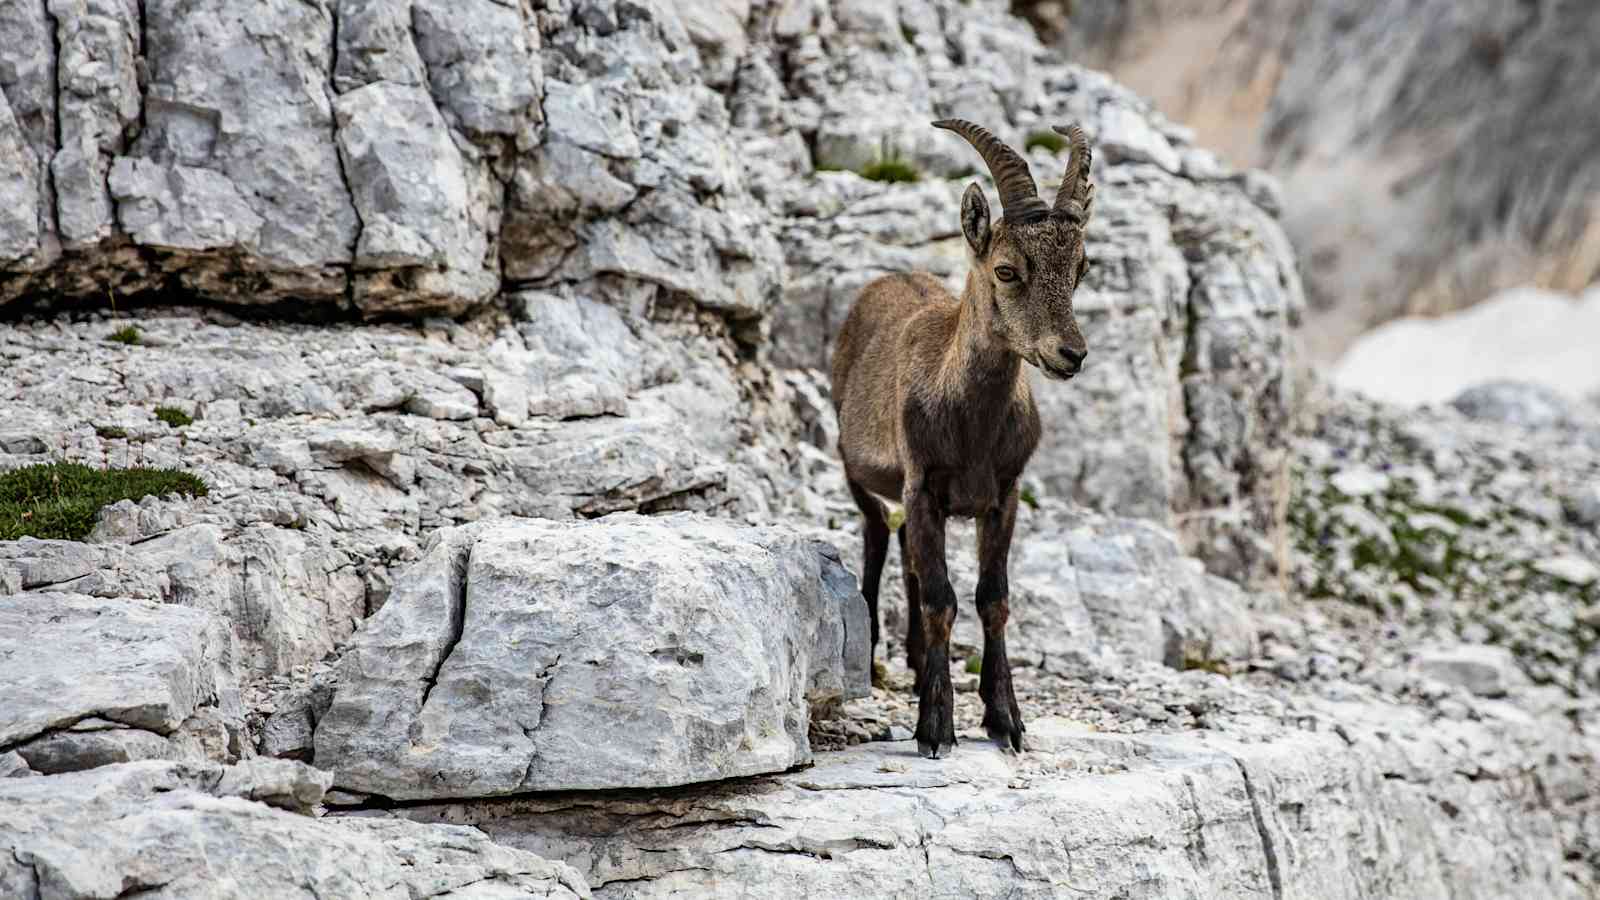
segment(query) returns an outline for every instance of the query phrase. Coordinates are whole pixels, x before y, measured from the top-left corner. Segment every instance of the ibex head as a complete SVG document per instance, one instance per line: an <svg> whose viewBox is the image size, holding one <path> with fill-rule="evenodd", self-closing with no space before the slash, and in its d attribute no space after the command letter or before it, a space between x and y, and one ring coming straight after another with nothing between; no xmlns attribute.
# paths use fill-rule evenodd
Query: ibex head
<svg viewBox="0 0 1600 900"><path fill-rule="evenodd" d="M962 119L945 119L931 124L963 136L982 156L999 191L1002 219L991 226L989 207L983 191L976 182L967 188L961 206L962 231L975 256L971 286L977 291L981 309L988 309L991 333L1008 348L1052 378L1069 379L1080 371L1087 353L1087 344L1073 313L1073 296L1086 268L1084 234L1094 193L1089 178L1091 155L1085 135L1077 125L1053 129L1068 139L1071 151L1064 179L1053 208L1040 200L1026 160L984 128Z"/></svg>

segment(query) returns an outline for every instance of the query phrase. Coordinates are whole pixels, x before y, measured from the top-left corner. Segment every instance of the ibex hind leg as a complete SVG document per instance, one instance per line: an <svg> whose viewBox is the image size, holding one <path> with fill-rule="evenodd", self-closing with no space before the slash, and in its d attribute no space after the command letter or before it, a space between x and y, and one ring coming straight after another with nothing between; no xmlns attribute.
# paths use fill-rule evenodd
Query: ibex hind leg
<svg viewBox="0 0 1600 900"><path fill-rule="evenodd" d="M888 549L889 529L885 505L853 479L847 479L850 491L864 518L863 536L864 548L864 563L861 590L868 606L871 632L871 645L869 651L869 667L876 683L879 678L878 669L874 663L880 635L878 600L882 573Z"/></svg>
<svg viewBox="0 0 1600 900"><path fill-rule="evenodd" d="M907 548L906 527L903 523L897 531L902 566L903 588L907 603L907 629L906 642L907 664L914 676L913 690L920 695L925 654L920 597L920 583L912 568Z"/></svg>

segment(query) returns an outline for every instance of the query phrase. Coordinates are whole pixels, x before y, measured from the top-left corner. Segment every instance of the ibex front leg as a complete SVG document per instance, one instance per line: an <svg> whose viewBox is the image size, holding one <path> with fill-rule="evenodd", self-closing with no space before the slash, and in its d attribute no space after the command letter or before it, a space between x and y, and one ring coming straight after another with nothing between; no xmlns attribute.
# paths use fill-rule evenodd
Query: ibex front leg
<svg viewBox="0 0 1600 900"><path fill-rule="evenodd" d="M978 517L979 581L976 594L977 609L984 631L984 646L979 692L985 707L983 724L990 738L1003 746L1021 752L1024 727L1013 689L1005 635L1009 614L1008 561L1017 508L1018 491L1013 483L998 504Z"/></svg>
<svg viewBox="0 0 1600 900"><path fill-rule="evenodd" d="M956 597L948 579L945 556L945 513L925 477L919 473L908 475L904 497L908 542L920 595L923 648L916 736L920 753L930 759L948 755L955 746L953 695L949 659L949 640L956 613Z"/></svg>

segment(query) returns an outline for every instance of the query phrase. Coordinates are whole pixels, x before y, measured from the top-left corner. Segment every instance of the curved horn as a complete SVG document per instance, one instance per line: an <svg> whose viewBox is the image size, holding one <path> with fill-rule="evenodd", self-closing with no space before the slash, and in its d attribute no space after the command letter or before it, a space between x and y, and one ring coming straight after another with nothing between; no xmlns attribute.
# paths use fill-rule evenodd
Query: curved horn
<svg viewBox="0 0 1600 900"><path fill-rule="evenodd" d="M1064 128L1058 125L1053 127L1053 131L1067 138L1071 149L1066 171L1054 204L1054 212L1068 214L1080 220L1086 215L1091 187L1089 180L1092 154L1085 134L1079 125L1073 124Z"/></svg>
<svg viewBox="0 0 1600 900"><path fill-rule="evenodd" d="M1031 220L1048 211L1043 201L1038 199L1037 190L1026 161L987 130L971 122L960 119L943 119L932 123L934 127L954 132L967 140L981 155L998 189L1004 219L1016 222Z"/></svg>

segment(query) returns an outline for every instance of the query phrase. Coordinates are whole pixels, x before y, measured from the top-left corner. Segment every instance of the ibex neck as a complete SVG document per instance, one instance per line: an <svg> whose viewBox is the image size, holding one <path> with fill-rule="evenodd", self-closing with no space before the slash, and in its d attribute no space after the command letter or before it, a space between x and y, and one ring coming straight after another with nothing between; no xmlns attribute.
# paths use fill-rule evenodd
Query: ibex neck
<svg viewBox="0 0 1600 900"><path fill-rule="evenodd" d="M1008 395L1021 374L1021 358L995 338L985 302L978 297L969 281L959 309L954 340L945 361L948 378L961 384L967 394L999 393Z"/></svg>

